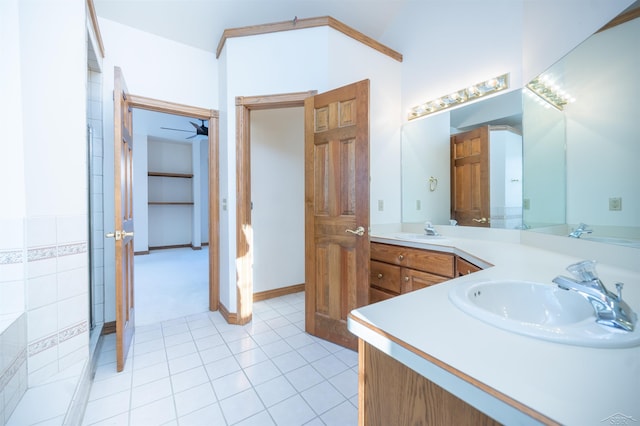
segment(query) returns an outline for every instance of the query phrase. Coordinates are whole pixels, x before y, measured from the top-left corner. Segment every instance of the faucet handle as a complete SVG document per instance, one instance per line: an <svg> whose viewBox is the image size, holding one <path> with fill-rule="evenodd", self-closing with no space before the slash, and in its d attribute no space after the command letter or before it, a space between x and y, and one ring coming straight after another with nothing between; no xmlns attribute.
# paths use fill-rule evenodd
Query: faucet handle
<svg viewBox="0 0 640 426"><path fill-rule="evenodd" d="M598 279L598 275L596 271L596 261L592 260L586 260L569 265L566 269L576 278L583 282L588 281L592 281Z"/></svg>
<svg viewBox="0 0 640 426"><path fill-rule="evenodd" d="M622 290L624 285L625 284L621 282L617 282L615 285L617 292L617 297L618 301L622 301Z"/></svg>

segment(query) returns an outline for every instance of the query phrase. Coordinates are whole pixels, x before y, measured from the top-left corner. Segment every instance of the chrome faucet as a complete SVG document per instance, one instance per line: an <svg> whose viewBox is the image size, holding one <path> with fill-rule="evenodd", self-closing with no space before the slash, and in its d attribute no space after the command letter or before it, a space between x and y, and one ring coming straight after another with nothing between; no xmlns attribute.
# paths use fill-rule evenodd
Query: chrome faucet
<svg viewBox="0 0 640 426"><path fill-rule="evenodd" d="M589 226L583 223L580 223L577 228L572 231L568 236L571 237L576 238L580 238L583 233L590 234L594 231L586 228Z"/></svg>
<svg viewBox="0 0 640 426"><path fill-rule="evenodd" d="M438 236L440 235L437 231L433 226L431 222L426 222L425 225L425 232L427 236Z"/></svg>
<svg viewBox="0 0 640 426"><path fill-rule="evenodd" d="M622 293L623 283L616 283L617 295L607 289L597 275L595 268L596 261L585 260L568 266L567 269L576 278L571 278L563 276L558 276L552 280L560 289L575 291L590 302L595 312L596 322L600 324L628 331L633 331L637 318L637 314L622 299Z"/></svg>

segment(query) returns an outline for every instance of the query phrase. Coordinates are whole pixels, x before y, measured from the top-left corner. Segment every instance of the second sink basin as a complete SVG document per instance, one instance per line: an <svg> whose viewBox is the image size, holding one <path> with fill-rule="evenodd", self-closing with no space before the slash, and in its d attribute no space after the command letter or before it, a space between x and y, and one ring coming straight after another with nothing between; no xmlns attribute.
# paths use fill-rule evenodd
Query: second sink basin
<svg viewBox="0 0 640 426"><path fill-rule="evenodd" d="M563 290L552 284L512 280L471 282L458 284L450 291L449 297L455 306L470 315L491 325L513 332L540 339L561 343L592 347L632 347L640 344L640 333L637 327L634 332L627 332L604 326L596 323L592 306L580 295L572 291Z"/></svg>

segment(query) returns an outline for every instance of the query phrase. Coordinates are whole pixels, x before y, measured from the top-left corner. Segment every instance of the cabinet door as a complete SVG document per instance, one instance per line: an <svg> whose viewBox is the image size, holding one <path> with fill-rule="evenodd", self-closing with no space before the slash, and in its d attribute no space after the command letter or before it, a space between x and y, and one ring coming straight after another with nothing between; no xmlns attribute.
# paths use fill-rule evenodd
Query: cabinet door
<svg viewBox="0 0 640 426"><path fill-rule="evenodd" d="M466 275L482 270L483 269L459 257L456 257L456 266L457 276L461 276Z"/></svg>
<svg viewBox="0 0 640 426"><path fill-rule="evenodd" d="M396 296L396 294L394 294L372 287L371 287L369 291L369 301L370 303L374 303L392 298Z"/></svg>
<svg viewBox="0 0 640 426"><path fill-rule="evenodd" d="M370 285L392 292L399 295L401 291L401 268L397 266L372 260L370 263Z"/></svg>
<svg viewBox="0 0 640 426"><path fill-rule="evenodd" d="M436 284L446 281L448 278L420 271L407 268L402 268L402 283L401 294L424 288Z"/></svg>

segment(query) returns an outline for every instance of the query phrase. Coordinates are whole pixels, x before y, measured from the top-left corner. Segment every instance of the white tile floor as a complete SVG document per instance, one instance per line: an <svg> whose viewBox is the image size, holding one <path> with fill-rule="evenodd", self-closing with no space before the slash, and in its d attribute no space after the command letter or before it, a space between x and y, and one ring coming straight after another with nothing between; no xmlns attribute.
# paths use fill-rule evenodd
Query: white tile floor
<svg viewBox="0 0 640 426"><path fill-rule="evenodd" d="M158 425L357 425L357 353L304 333L304 292L255 303L252 323L245 326L228 325L218 312L208 312L138 327L124 372L115 373L115 336L106 336L98 361L98 367L82 425L130 425L135 426Z"/></svg>

